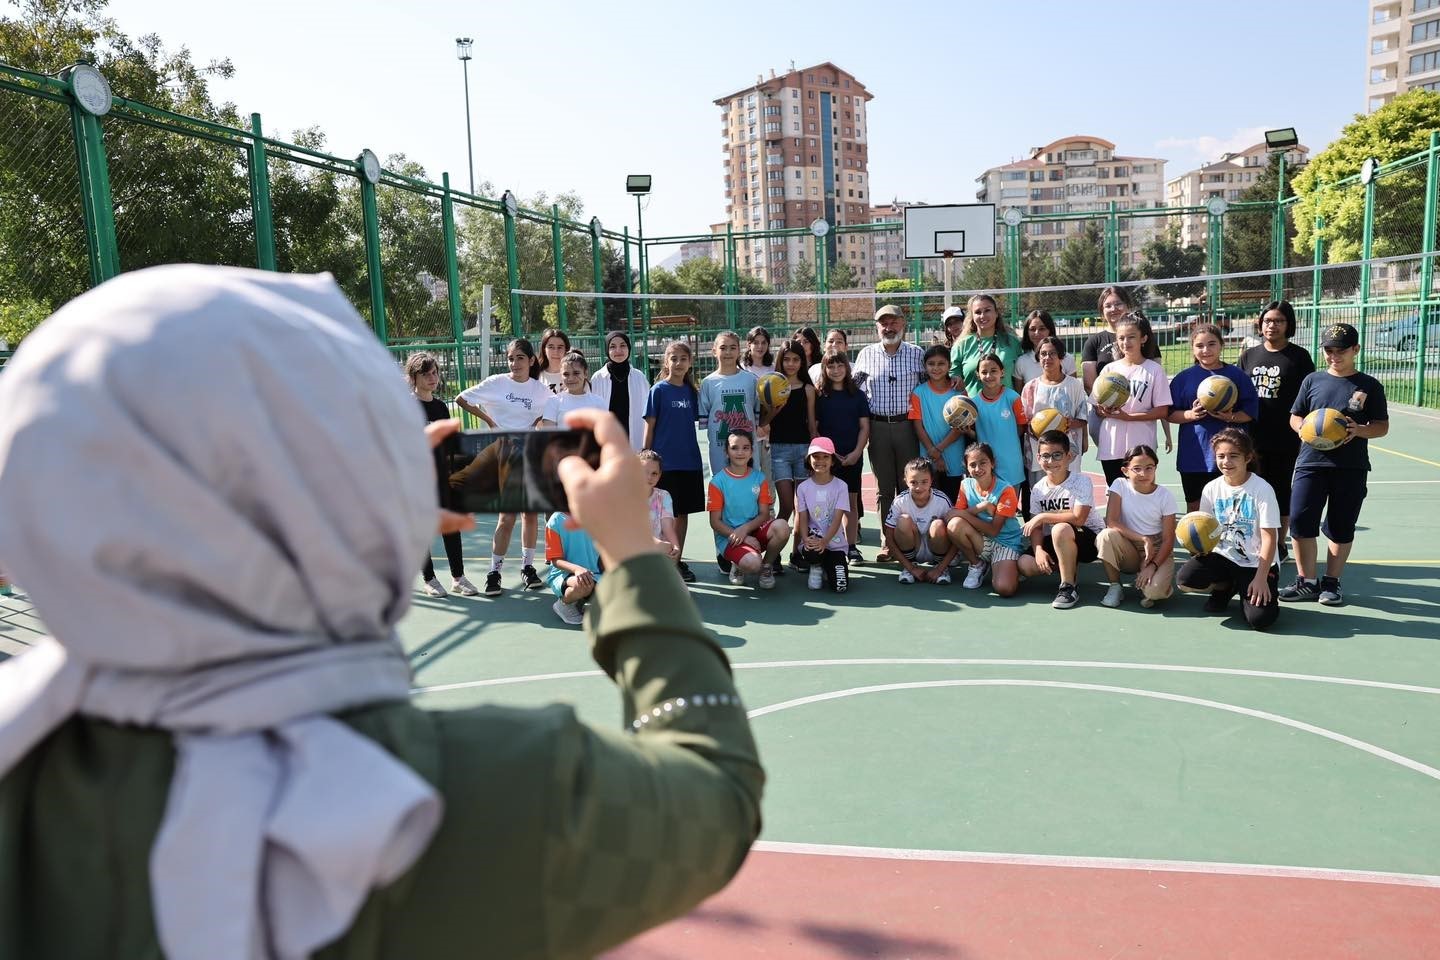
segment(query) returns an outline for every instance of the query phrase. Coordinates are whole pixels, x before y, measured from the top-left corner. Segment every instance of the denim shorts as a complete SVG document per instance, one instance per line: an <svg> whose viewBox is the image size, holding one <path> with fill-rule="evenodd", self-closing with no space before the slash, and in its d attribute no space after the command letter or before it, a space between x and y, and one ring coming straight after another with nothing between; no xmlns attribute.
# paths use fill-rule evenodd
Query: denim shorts
<svg viewBox="0 0 1440 960"><path fill-rule="evenodd" d="M808 478L805 460L808 444L798 443L771 443L771 460L773 472L772 481L790 480L798 483Z"/></svg>

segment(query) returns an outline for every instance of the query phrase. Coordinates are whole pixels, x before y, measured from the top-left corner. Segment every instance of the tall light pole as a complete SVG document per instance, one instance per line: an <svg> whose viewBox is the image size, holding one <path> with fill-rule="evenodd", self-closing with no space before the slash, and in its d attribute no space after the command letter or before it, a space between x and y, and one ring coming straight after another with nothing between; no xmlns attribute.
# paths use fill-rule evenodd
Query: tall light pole
<svg viewBox="0 0 1440 960"><path fill-rule="evenodd" d="M634 195L637 203L637 217L639 260L639 285L642 296L648 293L647 263L643 237L643 217L641 199L650 193L652 185L652 175L627 175L626 187L627 193ZM642 298L642 319L648 323L650 307L648 300Z"/></svg>
<svg viewBox="0 0 1440 960"><path fill-rule="evenodd" d="M473 144L471 132L471 114L468 81L468 63L471 59L472 38L466 37L456 38L456 56L461 61L464 74L465 104L467 136L467 152L469 163L469 178L470 194L475 195L475 189L473 155Z"/></svg>

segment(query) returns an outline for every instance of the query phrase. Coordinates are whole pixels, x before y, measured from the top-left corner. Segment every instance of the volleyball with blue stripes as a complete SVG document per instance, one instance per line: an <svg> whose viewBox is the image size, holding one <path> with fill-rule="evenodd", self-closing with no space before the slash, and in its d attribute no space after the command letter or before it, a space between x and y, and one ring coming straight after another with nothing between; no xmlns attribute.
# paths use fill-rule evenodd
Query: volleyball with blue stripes
<svg viewBox="0 0 1440 960"><path fill-rule="evenodd" d="M1219 542L1220 528L1218 520L1208 513L1198 511L1185 514L1176 525L1176 541L1194 556L1202 556L1213 551Z"/></svg>
<svg viewBox="0 0 1440 960"><path fill-rule="evenodd" d="M1318 450L1325 451L1332 450L1344 443L1348 437L1348 420L1339 410L1331 408L1321 408L1310 412L1303 420L1300 432L1302 441Z"/></svg>
<svg viewBox="0 0 1440 960"><path fill-rule="evenodd" d="M966 395L960 394L949 399L945 404L942 410L942 415L946 423L954 429L966 430L972 427L978 418L978 408L973 400Z"/></svg>
<svg viewBox="0 0 1440 960"><path fill-rule="evenodd" d="M785 375L778 373L769 373L760 377L757 389L758 400L762 408L769 410L781 407L786 403L791 391L790 381Z"/></svg>
<svg viewBox="0 0 1440 960"><path fill-rule="evenodd" d="M1201 382L1197 390L1197 398L1202 406L1210 413L1230 412L1238 399L1238 387L1230 378L1220 375L1211 375Z"/></svg>
<svg viewBox="0 0 1440 960"><path fill-rule="evenodd" d="M1091 394L1092 401L1096 406L1108 408L1118 408L1127 402L1130 396L1129 379L1118 372L1110 371L1102 371L1094 382Z"/></svg>

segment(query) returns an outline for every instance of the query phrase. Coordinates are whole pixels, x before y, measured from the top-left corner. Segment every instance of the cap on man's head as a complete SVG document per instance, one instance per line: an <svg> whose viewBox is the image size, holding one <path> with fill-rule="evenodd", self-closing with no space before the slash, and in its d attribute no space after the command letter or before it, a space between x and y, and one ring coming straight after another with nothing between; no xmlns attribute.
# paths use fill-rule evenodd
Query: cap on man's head
<svg viewBox="0 0 1440 960"><path fill-rule="evenodd" d="M904 321L904 313L897 305L890 304L881 307L875 314L875 321L877 322L887 317L894 317Z"/></svg>
<svg viewBox="0 0 1440 960"><path fill-rule="evenodd" d="M1351 325L1343 323L1336 323L1325 329L1321 343L1322 348L1338 348L1347 349L1359 345L1359 338L1356 329Z"/></svg>
<svg viewBox="0 0 1440 960"><path fill-rule="evenodd" d="M963 319L965 315L964 308L956 306L951 306L944 311L942 315L942 325L947 323L952 319Z"/></svg>

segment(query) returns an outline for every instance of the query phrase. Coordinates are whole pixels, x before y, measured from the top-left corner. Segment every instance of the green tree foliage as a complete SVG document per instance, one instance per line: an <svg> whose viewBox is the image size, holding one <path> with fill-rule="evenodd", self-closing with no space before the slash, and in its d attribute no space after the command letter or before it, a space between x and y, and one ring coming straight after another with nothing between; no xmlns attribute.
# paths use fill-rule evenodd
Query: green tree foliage
<svg viewBox="0 0 1440 960"><path fill-rule="evenodd" d="M1299 256L1313 250L1316 214L1324 218L1323 237L1328 263L1358 259L1362 253L1364 190L1356 186L1338 188L1331 186L1358 173L1365 158L1372 157L1385 164L1427 149L1430 132L1440 127L1440 94L1412 89L1369 115L1359 115L1345 127L1339 138L1311 160L1293 182L1297 200L1292 248ZM1423 220L1425 193L1425 168L1424 163L1377 178L1373 256L1414 252ZM1378 198L1383 188L1384 202Z"/></svg>
<svg viewBox="0 0 1440 960"><path fill-rule="evenodd" d="M1179 224L1171 223L1164 231L1155 233L1141 248L1142 260L1139 269L1140 276L1147 279L1161 279L1201 275L1204 271L1205 250L1196 244L1181 245L1179 238ZM1202 281L1188 284L1171 284L1159 285L1155 289L1162 298L1171 299L1193 296L1204 288Z"/></svg>
<svg viewBox="0 0 1440 960"><path fill-rule="evenodd" d="M709 257L698 257L682 264L673 271L658 268L648 273L650 293L675 295L692 294L720 295L725 293L724 266ZM726 326L725 302L720 300L682 300L657 300L652 306L652 314L666 316L688 315L695 318L703 328L714 328ZM778 309L769 302L753 302L744 306L743 326L770 324ZM758 279L740 271L736 279L739 295L769 294L772 289Z"/></svg>
<svg viewBox="0 0 1440 960"><path fill-rule="evenodd" d="M1105 282L1105 250L1100 225L1096 220L1086 222L1079 233L1068 238L1044 281L1045 285L1067 286ZM1093 310L1096 298L1093 290L1065 290L1044 294L1046 302L1043 308L1053 311ZM1036 285L1027 277L1025 281L1027 285Z"/></svg>

